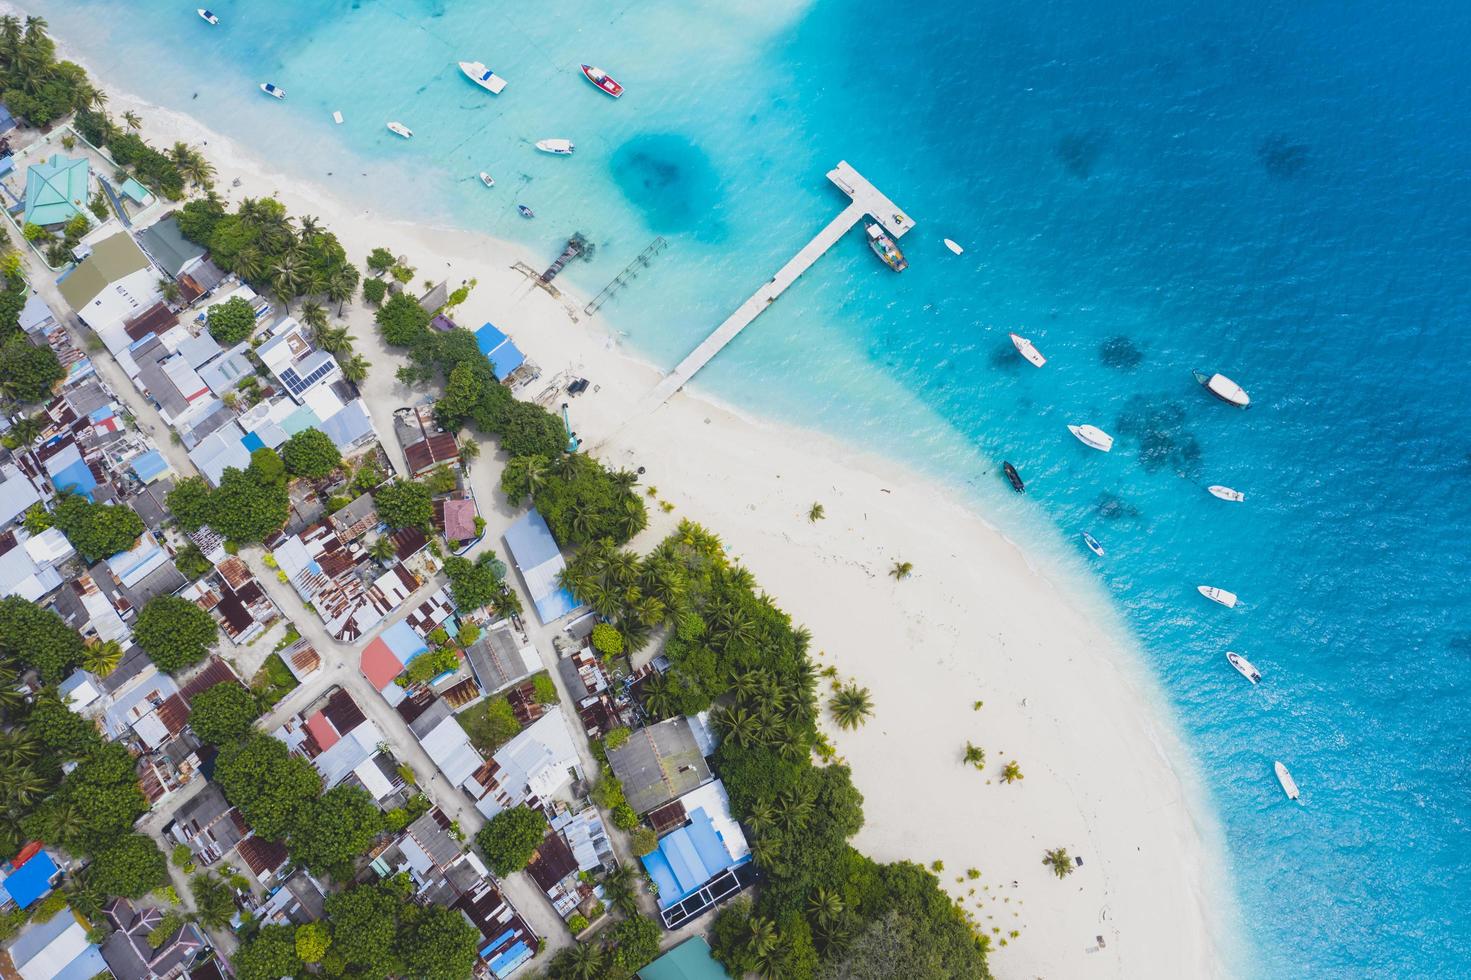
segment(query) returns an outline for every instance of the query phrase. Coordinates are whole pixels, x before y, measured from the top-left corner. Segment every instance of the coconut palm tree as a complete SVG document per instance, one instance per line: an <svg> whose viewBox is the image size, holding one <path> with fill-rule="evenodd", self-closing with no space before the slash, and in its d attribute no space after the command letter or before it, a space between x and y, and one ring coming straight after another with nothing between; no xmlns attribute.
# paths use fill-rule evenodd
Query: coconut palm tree
<svg viewBox="0 0 1471 980"><path fill-rule="evenodd" d="M719 722L724 730L724 737L737 747L748 747L759 743L761 735L760 724L756 716L744 708L737 706L723 709L719 716Z"/></svg>
<svg viewBox="0 0 1471 980"><path fill-rule="evenodd" d="M259 282L266 270L264 252L255 246L245 246L235 255L232 270L245 280Z"/></svg>
<svg viewBox="0 0 1471 980"><path fill-rule="evenodd" d="M177 282L168 278L160 277L157 282L157 286L165 301L171 305L177 303L181 297L181 291Z"/></svg>
<svg viewBox="0 0 1471 980"><path fill-rule="evenodd" d="M480 456L481 452L480 445L477 441L467 435L460 443L458 449L461 460L466 469Z"/></svg>
<svg viewBox="0 0 1471 980"><path fill-rule="evenodd" d="M270 270L272 288L277 297L286 302L300 295L307 276L307 270L301 258L294 250L281 256Z"/></svg>
<svg viewBox="0 0 1471 980"><path fill-rule="evenodd" d="M819 924L826 925L832 923L841 915L845 908L840 894L834 890L818 886L810 897L808 908L809 913Z"/></svg>
<svg viewBox="0 0 1471 980"><path fill-rule="evenodd" d="M675 712L677 700L671 682L666 674L657 674L646 682L643 688L643 707L655 719L661 719L672 716Z"/></svg>
<svg viewBox="0 0 1471 980"><path fill-rule="evenodd" d="M118 640L106 640L89 643L84 653L83 665L86 670L100 677L106 677L114 671L122 658L124 651Z"/></svg>
<svg viewBox="0 0 1471 980"><path fill-rule="evenodd" d="M319 338L322 332L328 328L328 316L324 307L319 303L310 300L303 303L299 310L298 315L301 322L311 329L315 337Z"/></svg>
<svg viewBox="0 0 1471 980"><path fill-rule="evenodd" d="M43 428L39 420L34 416L23 416L13 422L9 433L18 448L29 447L43 433Z"/></svg>
<svg viewBox="0 0 1471 980"><path fill-rule="evenodd" d="M24 703L25 697L22 692L16 689L15 682L19 674L13 664L7 659L0 658L0 711L8 712Z"/></svg>
<svg viewBox="0 0 1471 980"><path fill-rule="evenodd" d="M902 581L912 575L913 567L912 563L906 561L902 562L896 561L888 574L898 581Z"/></svg>
<svg viewBox="0 0 1471 980"><path fill-rule="evenodd" d="M192 186L198 189L209 189L217 172L215 167L198 151L191 148L187 157L177 164L177 169L181 177L188 181Z"/></svg>
<svg viewBox="0 0 1471 980"><path fill-rule="evenodd" d="M774 807L775 820L785 834L790 834L805 827L813 812L815 805L813 798L808 794L788 789L777 798Z"/></svg>
<svg viewBox="0 0 1471 980"><path fill-rule="evenodd" d="M132 130L137 131L141 129L142 123L141 117L133 110L129 109L122 114L122 118L127 127Z"/></svg>
<svg viewBox="0 0 1471 980"><path fill-rule="evenodd" d="M1051 868L1056 877L1063 879L1074 871L1075 865L1065 848L1054 848L1044 852L1043 864Z"/></svg>
<svg viewBox="0 0 1471 980"><path fill-rule="evenodd" d="M746 816L745 821L753 836L760 838L775 827L776 817L776 812L770 801L762 799L756 802Z"/></svg>
<svg viewBox="0 0 1471 980"><path fill-rule="evenodd" d="M329 300L338 304L337 316L341 316L345 307L346 302L351 299L355 292L361 275L354 266L344 265L334 268L328 277L326 292Z"/></svg>
<svg viewBox="0 0 1471 980"><path fill-rule="evenodd" d="M752 915L748 921L744 947L746 953L757 963L767 961L780 947L780 937L772 920L758 915Z"/></svg>
<svg viewBox="0 0 1471 980"><path fill-rule="evenodd" d="M825 508L820 502L814 502L811 506L808 512L808 516L809 522L814 523L825 518Z"/></svg>
<svg viewBox="0 0 1471 980"><path fill-rule="evenodd" d="M638 910L638 898L635 886L635 876L628 866L621 863L615 863L614 867L606 873L602 883L605 897L611 906L626 915L636 914Z"/></svg>
<svg viewBox="0 0 1471 980"><path fill-rule="evenodd" d="M365 380L369 372L370 364L363 355L355 353L350 357L340 363L342 373L344 378L355 385L360 384Z"/></svg>
<svg viewBox="0 0 1471 980"><path fill-rule="evenodd" d="M387 561L396 555L396 547L389 536L384 535L377 538L367 550L372 557L380 561Z"/></svg>
<svg viewBox="0 0 1471 980"><path fill-rule="evenodd" d="M843 729L853 729L862 725L873 714L873 705L869 690L851 683L839 689L830 699L828 706L835 722Z"/></svg>
<svg viewBox="0 0 1471 980"><path fill-rule="evenodd" d="M1003 769L1001 776L1002 780L1008 784L1024 779L1022 772L1017 762L1013 760L1006 763Z"/></svg>
<svg viewBox="0 0 1471 980"><path fill-rule="evenodd" d="M337 354L352 349L352 335L347 327L326 327L316 333L317 346L330 353Z"/></svg>

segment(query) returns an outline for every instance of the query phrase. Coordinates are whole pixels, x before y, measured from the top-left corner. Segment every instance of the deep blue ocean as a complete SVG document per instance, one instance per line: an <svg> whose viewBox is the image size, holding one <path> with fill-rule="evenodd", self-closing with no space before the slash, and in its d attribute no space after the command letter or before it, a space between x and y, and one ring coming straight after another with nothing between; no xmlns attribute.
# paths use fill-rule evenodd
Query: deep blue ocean
<svg viewBox="0 0 1471 980"><path fill-rule="evenodd" d="M846 158L917 219L902 277L883 270L853 233L701 375L699 386L737 405L847 437L954 482L1007 534L1100 580L1117 599L1179 718L1225 832L1232 889L1248 928L1232 966L1255 976L1471 976L1471 604L1465 600L1471 520L1471 6L1463 2L1233 3L1050 0L897 4L872 0L698 4L689 0L511 3L458 0L220 0L213 30L178 3L35 0L55 31L114 83L250 142L284 169L322 177L388 215L450 220L518 241L549 262L574 229L597 242L597 258L567 270L573 283L593 293L657 234L671 247L605 311L640 353L668 368L847 203L822 176ZM1255 405L1243 413L1209 399L1190 369L1221 370L1249 389ZM453 66L481 59L511 81L499 99L480 94ZM605 66L629 88L615 104L575 74L582 60ZM1094 422L1119 438L1109 457L1070 438L1066 422ZM1035 371L1010 350L1008 330L1031 336L1051 362ZM1244 652L1266 675L1254 690L1225 665L1223 650ZM1306 805L1286 802L1271 773L1273 758L1292 767ZM536 155L527 141L559 135L579 144L570 160ZM1244 606L1226 611L1195 594L1202 582L1239 592ZM1028 496L1014 498L998 474L1005 457L1028 479ZM1246 491L1245 504L1220 503L1204 491L1215 482ZM1109 549L1101 562L1080 549L1087 528ZM288 90L283 104L254 91L268 79ZM417 134L405 144L383 128L400 118ZM484 168L500 181L488 192L473 177ZM515 216L517 201L537 209L534 223Z"/></svg>

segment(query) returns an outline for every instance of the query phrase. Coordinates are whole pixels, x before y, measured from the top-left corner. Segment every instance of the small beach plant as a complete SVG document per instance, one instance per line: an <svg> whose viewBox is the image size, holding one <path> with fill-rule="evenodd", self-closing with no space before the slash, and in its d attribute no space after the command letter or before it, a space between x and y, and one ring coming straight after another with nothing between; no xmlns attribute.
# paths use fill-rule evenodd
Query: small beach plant
<svg viewBox="0 0 1471 980"><path fill-rule="evenodd" d="M1046 850L1042 863L1050 868L1059 880L1065 878L1075 870L1075 866L1065 847Z"/></svg>
<svg viewBox="0 0 1471 980"><path fill-rule="evenodd" d="M829 709L836 723L844 729L854 729L861 726L873 714L873 705L869 689L851 683L839 689L829 700Z"/></svg>
<svg viewBox="0 0 1471 980"><path fill-rule="evenodd" d="M808 516L809 522L814 523L825 518L825 507L819 502L814 502L811 506L808 512Z"/></svg>
<svg viewBox="0 0 1471 980"><path fill-rule="evenodd" d="M912 563L905 561L900 562L896 561L891 569L889 574L898 581L906 579L912 574L913 568Z"/></svg>
<svg viewBox="0 0 1471 980"><path fill-rule="evenodd" d="M1013 760L1006 763L1003 769L1001 779L1009 784L1025 778L1017 762Z"/></svg>
<svg viewBox="0 0 1471 980"><path fill-rule="evenodd" d="M967 741L963 762L979 770L984 768L986 755L984 749Z"/></svg>

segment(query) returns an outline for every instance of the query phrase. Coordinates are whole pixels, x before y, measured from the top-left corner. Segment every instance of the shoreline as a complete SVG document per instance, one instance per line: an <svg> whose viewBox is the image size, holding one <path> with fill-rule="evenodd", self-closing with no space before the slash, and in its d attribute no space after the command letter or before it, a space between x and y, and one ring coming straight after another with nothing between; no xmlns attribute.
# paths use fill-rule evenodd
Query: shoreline
<svg viewBox="0 0 1471 980"><path fill-rule="evenodd" d="M832 735L865 798L866 825L853 843L877 859L944 860L941 881L993 935L992 965L998 974L1072 974L1091 964L1122 976L1224 974L1233 931L1219 831L1198 780L1171 760L1189 763L1167 700L1137 651L1128 650L1128 628L1101 589L1051 555L1034 558L977 514L957 489L832 436L765 419L687 390L650 416L630 417L633 407L661 372L625 346L605 320L570 311L509 267L524 251L511 243L457 229L380 220L306 179L273 172L248 151L188 116L110 89L112 110L137 109L152 143L204 142L227 202L276 192L294 215L316 214L357 260L384 243L417 266L415 280L478 278L479 284L455 316L465 326L495 321L544 369L523 394L534 395L565 366L594 380L596 389L573 401L574 425L610 465L644 465L674 512L652 510L646 545L686 516L720 534L794 618L812 629L819 660L873 690L877 713L864 729ZM414 393L395 382L391 369L402 360L382 347L367 309L358 302L345 319L374 368L363 390L380 430ZM1064 845L1087 862L1074 876L1057 883L1039 862L1044 848ZM968 738L988 749L984 776L957 761ZM1020 785L1001 786L994 773L1014 757L1028 776ZM885 573L899 559L915 563L914 579L896 584ZM815 525L805 518L810 502L822 501L829 515ZM1013 927L1022 933L1003 950L994 947ZM970 866L982 870L980 879L955 882ZM1099 934L1108 942L1100 952L1085 952Z"/></svg>

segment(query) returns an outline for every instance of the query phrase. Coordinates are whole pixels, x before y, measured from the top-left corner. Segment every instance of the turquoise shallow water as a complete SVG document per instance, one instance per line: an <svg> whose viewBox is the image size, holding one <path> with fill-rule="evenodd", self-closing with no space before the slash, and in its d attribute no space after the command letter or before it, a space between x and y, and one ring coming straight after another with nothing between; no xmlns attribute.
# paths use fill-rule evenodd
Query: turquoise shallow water
<svg viewBox="0 0 1471 980"><path fill-rule="evenodd" d="M1180 718L1224 827L1233 886L1249 924L1239 968L1259 976L1462 976L1471 971L1471 757L1471 611L1464 599L1471 463L1465 371L1471 359L1471 135L1466 127L1471 11L1463 4L1082 3L819 3L803 13L784 4L594 3L222 2L218 30L169 3L33 2L108 79L253 143L285 167L324 177L394 215L418 213L518 239L550 260L573 229L590 235L600 251L566 275L593 292L658 233L672 246L607 312L648 358L670 366L842 206L822 173L845 157L918 218L903 276L887 274L851 235L700 377L703 387L737 404L861 441L967 487L988 517L1035 549L1069 548L1089 528L1110 551L1090 568L1122 608ZM1221 369L1250 389L1256 405L1244 414L1213 402L1190 380L1190 368ZM498 100L459 78L455 60L483 59L512 83ZM614 104L574 74L584 58L610 69L630 90ZM1106 458L1073 442L1063 425L1085 420L1111 430L1119 444ZM1030 335L1052 361L1035 372L1009 350L1008 329ZM1242 650L1267 676L1252 690L1224 665L1223 649ZM1294 769L1306 806L1287 804L1270 774L1274 757ZM1200 582L1240 592L1245 608L1227 612L1194 594ZM567 135L580 147L571 160L537 155L527 141ZM1000 485L999 458L1015 461L1030 484L1024 501ZM1246 490L1246 505L1221 504L1203 491L1212 482ZM291 95L279 105L253 91L269 78ZM416 130L407 144L382 128L393 117ZM535 223L515 217L517 200L538 210ZM942 235L966 245L963 258L943 251ZM482 168L500 180L492 192L473 180Z"/></svg>

